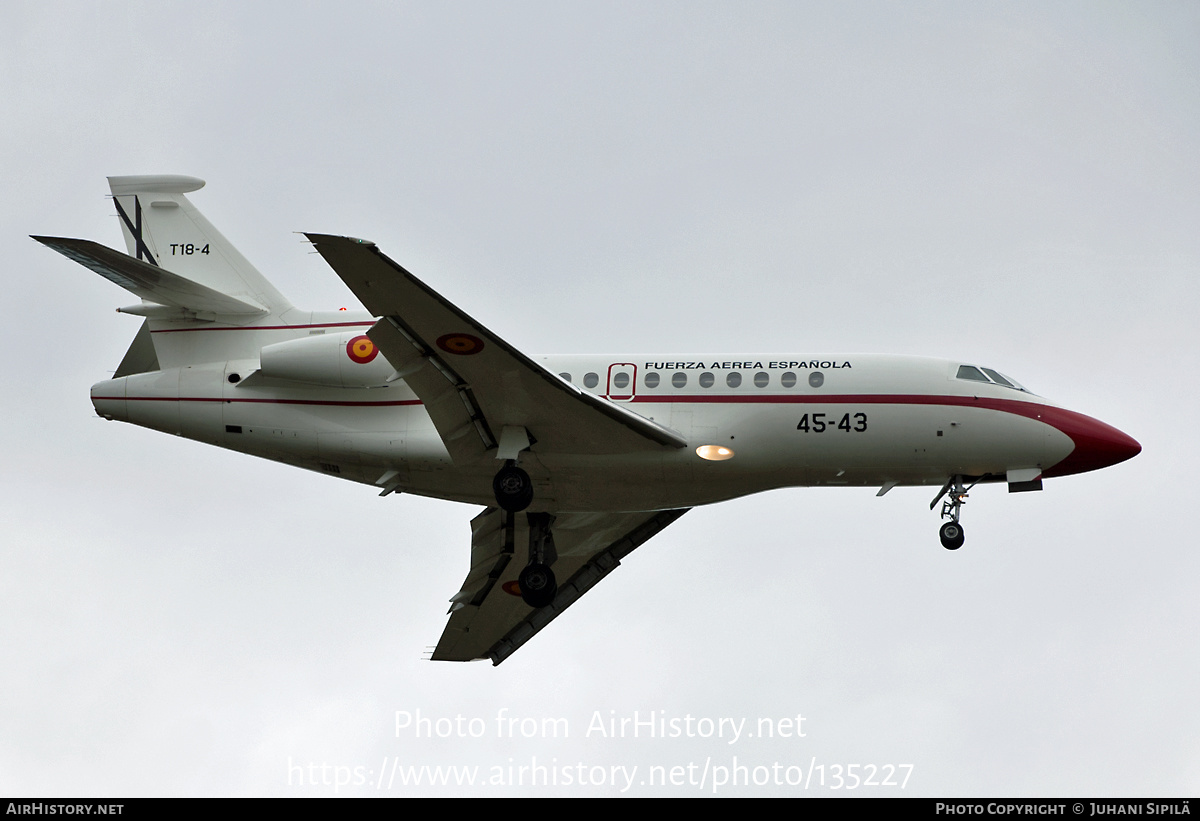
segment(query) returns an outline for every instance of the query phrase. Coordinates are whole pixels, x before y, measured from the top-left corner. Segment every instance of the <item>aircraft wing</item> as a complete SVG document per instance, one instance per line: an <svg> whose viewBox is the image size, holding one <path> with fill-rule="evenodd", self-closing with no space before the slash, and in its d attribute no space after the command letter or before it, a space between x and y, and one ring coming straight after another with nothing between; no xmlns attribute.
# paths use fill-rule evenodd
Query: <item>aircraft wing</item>
<svg viewBox="0 0 1200 821"><path fill-rule="evenodd" d="M524 428L532 444L556 453L611 454L686 447L686 440L678 433L611 401L586 393L535 362L456 307L388 257L366 240L306 233L317 250L373 315L382 317L367 334L421 400L456 465L480 460L500 445L505 427Z"/></svg>
<svg viewBox="0 0 1200 821"><path fill-rule="evenodd" d="M557 594L552 604L535 610L522 602L516 580L528 561L529 527L525 514L509 514L497 508L487 508L472 520L471 568L460 592L451 599L450 619L432 655L432 660L464 661L488 658L497 666L620 564L620 560L684 514L688 509L633 513L558 513L553 524L554 549L558 557L552 567L559 581Z"/></svg>

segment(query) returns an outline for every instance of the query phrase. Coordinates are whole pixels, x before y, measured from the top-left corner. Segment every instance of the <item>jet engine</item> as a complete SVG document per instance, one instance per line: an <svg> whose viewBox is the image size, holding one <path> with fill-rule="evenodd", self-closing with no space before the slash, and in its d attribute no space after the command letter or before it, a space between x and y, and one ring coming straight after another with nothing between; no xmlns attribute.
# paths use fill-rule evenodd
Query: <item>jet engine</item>
<svg viewBox="0 0 1200 821"><path fill-rule="evenodd" d="M263 346L260 356L260 373L264 377L324 386L347 388L384 387L395 371L371 340L364 333L353 331L334 334L322 334Z"/></svg>

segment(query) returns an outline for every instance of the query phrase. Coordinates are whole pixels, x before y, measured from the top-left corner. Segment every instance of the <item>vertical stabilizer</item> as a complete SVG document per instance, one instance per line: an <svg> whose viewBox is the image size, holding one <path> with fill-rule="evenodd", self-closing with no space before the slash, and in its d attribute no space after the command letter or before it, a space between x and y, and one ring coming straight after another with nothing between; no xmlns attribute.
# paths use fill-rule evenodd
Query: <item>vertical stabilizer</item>
<svg viewBox="0 0 1200 821"><path fill-rule="evenodd" d="M291 308L290 303L208 221L184 195L205 186L205 182L197 178L177 175L155 175L151 176L112 176L108 178L130 256L172 272L215 291L267 307L271 314L277 316Z"/></svg>

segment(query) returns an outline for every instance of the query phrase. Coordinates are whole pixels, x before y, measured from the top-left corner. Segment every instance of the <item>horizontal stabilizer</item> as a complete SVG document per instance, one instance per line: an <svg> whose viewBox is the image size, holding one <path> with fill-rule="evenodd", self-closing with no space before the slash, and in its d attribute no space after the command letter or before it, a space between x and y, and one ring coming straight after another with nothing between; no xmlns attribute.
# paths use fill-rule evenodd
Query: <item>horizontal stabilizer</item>
<svg viewBox="0 0 1200 821"><path fill-rule="evenodd" d="M33 236L32 238L68 257L141 298L150 302L194 312L228 315L260 315L268 312L263 306L230 296L156 266L91 241L79 239Z"/></svg>

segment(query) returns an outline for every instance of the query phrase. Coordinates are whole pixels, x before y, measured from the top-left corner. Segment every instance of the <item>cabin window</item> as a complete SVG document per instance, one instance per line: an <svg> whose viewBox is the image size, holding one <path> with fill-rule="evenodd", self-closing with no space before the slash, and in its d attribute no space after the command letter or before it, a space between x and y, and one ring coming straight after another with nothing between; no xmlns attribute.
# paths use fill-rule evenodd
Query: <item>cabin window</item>
<svg viewBox="0 0 1200 821"><path fill-rule="evenodd" d="M714 375L710 372L702 372L698 380L700 387L704 388L708 388L712 387L715 381Z"/></svg>
<svg viewBox="0 0 1200 821"><path fill-rule="evenodd" d="M672 385L676 388L682 388L686 386L688 381L687 374L683 372L675 372L672 377Z"/></svg>
<svg viewBox="0 0 1200 821"><path fill-rule="evenodd" d="M558 374L561 378L568 382L572 382L572 374L565 372Z"/></svg>
<svg viewBox="0 0 1200 821"><path fill-rule="evenodd" d="M808 381L810 386L814 388L819 388L823 385L824 379L823 373L819 371L815 371L810 373Z"/></svg>
<svg viewBox="0 0 1200 821"><path fill-rule="evenodd" d="M754 385L758 388L764 388L768 386L770 378L768 373L760 371L755 374L754 379Z"/></svg>
<svg viewBox="0 0 1200 821"><path fill-rule="evenodd" d="M593 388L597 387L599 380L598 374L594 372L589 372L584 377L584 385L588 388Z"/></svg>
<svg viewBox="0 0 1200 821"><path fill-rule="evenodd" d="M737 388L741 385L742 378L740 373L735 371L728 374L726 378L726 383L729 388Z"/></svg>
<svg viewBox="0 0 1200 821"><path fill-rule="evenodd" d="M648 388L657 388L660 382L660 377L659 373L651 371L646 373L644 377L644 386Z"/></svg>
<svg viewBox="0 0 1200 821"><path fill-rule="evenodd" d="M781 376L781 385L785 388L791 388L795 386L798 378L794 372L788 371Z"/></svg>
<svg viewBox="0 0 1200 821"><path fill-rule="evenodd" d="M630 382L630 375L626 372L618 372L612 377L613 386L620 389L624 389L628 387Z"/></svg>

